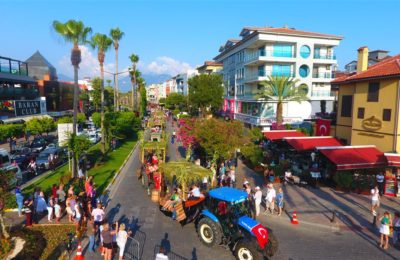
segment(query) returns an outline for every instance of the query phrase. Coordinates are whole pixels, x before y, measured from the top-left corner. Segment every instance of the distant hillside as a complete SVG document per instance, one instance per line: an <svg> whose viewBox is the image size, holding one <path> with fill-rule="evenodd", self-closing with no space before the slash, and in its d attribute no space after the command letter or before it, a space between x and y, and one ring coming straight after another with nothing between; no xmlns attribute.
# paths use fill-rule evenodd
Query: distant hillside
<svg viewBox="0 0 400 260"><path fill-rule="evenodd" d="M144 79L147 85L161 83L171 78L171 76L167 74L143 74L142 76ZM130 88L132 87L130 77L123 77L119 78L119 88L121 92L127 92L132 89Z"/></svg>

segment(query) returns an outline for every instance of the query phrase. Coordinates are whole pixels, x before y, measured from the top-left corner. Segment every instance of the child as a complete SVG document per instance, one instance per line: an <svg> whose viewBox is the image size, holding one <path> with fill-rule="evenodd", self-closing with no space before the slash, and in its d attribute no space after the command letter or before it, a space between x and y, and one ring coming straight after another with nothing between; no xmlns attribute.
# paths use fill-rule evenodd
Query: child
<svg viewBox="0 0 400 260"><path fill-rule="evenodd" d="M60 223L61 213L61 205L60 207L59 203L57 199L54 206L54 212L56 219L56 223Z"/></svg>

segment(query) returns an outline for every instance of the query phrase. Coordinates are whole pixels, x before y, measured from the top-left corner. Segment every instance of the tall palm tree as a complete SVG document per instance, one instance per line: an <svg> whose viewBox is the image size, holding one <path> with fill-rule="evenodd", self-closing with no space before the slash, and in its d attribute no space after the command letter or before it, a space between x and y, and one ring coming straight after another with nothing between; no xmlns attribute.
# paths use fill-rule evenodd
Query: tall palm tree
<svg viewBox="0 0 400 260"><path fill-rule="evenodd" d="M116 64L115 78L114 95L114 107L115 111L118 111L119 109L119 94L118 75L118 58L119 42L122 38L124 35L124 34L118 27L110 30L110 37L112 38L115 50Z"/></svg>
<svg viewBox="0 0 400 260"><path fill-rule="evenodd" d="M101 76L100 77L102 82L101 83L101 129L102 133L101 140L101 150L104 155L106 151L106 132L104 126L105 115L104 106L104 68L105 52L107 52L110 48L113 43L112 39L111 39L104 34L96 33L91 39L90 44L93 49L97 49L98 53L98 59L100 67Z"/></svg>
<svg viewBox="0 0 400 260"><path fill-rule="evenodd" d="M281 76L269 76L267 80L263 82L264 88L262 93L260 93L260 96L277 102L276 111L276 122L278 126L282 125L283 121L283 102L294 101L300 102L308 100L307 95L307 88L305 85L301 85L298 87L295 86L299 79L294 79L289 77Z"/></svg>
<svg viewBox="0 0 400 260"><path fill-rule="evenodd" d="M71 50L71 62L74 69L74 81L75 85L74 89L73 108L73 135L76 135L76 129L77 121L79 88L78 81L78 73L79 65L81 61L81 51L79 48L79 44L87 44L87 39L90 35L93 30L89 27L85 27L82 21L70 20L64 23L57 21L53 21L52 26L55 32L59 34L65 41L73 44L73 48ZM73 155L72 157L72 177L76 177L77 173L77 161Z"/></svg>
<svg viewBox="0 0 400 260"><path fill-rule="evenodd" d="M137 81L137 72L136 74L137 69L136 67L139 60L139 56L135 55L136 54L131 54L129 57L132 63L131 77L132 83L132 107L133 111L137 111L137 101L136 99L137 95L136 91L137 91L136 87Z"/></svg>

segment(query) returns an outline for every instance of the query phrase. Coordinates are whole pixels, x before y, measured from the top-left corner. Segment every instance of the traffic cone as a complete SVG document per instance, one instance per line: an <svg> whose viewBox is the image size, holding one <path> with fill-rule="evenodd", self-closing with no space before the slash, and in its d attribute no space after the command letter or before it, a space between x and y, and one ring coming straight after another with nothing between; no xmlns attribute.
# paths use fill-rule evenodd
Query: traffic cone
<svg viewBox="0 0 400 260"><path fill-rule="evenodd" d="M76 251L76 255L74 259L75 260L84 260L84 256L82 255L82 251L81 242L78 242L78 246Z"/></svg>
<svg viewBox="0 0 400 260"><path fill-rule="evenodd" d="M295 210L292 215L292 218L291 223L296 225L299 224L297 217L297 213Z"/></svg>

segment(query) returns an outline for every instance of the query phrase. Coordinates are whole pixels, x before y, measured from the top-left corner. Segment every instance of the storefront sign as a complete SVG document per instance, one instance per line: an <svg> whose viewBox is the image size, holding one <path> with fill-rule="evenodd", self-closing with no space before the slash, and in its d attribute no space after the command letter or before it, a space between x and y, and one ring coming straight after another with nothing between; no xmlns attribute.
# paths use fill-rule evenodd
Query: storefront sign
<svg viewBox="0 0 400 260"><path fill-rule="evenodd" d="M362 127L367 130L372 131L376 131L380 129L381 129L382 125L382 121L376 118L374 117L376 116L372 116L372 117L365 119L362 122Z"/></svg>
<svg viewBox="0 0 400 260"><path fill-rule="evenodd" d="M228 100L226 99L224 99L223 110L225 113L227 111L228 105Z"/></svg>
<svg viewBox="0 0 400 260"><path fill-rule="evenodd" d="M230 100L230 112L233 113L234 113L235 103L235 101L234 100Z"/></svg>
<svg viewBox="0 0 400 260"><path fill-rule="evenodd" d="M41 108L40 101L15 101L15 112L16 116L24 116L28 115L41 114Z"/></svg>

